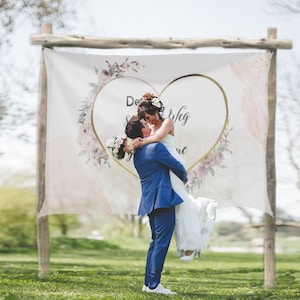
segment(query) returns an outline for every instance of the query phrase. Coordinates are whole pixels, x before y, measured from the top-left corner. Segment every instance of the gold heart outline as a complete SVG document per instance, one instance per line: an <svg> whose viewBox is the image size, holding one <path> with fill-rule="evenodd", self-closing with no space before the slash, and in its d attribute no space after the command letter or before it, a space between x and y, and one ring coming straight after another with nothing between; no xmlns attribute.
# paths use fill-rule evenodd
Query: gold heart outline
<svg viewBox="0 0 300 300"><path fill-rule="evenodd" d="M124 76L120 77L114 78L108 82L104 85L102 87L97 93L95 96L95 100L94 100L91 112L91 118L92 128L95 135L100 145L105 152L122 168L124 169L138 179L139 179L139 176L123 165L119 160L112 156L110 154L107 150L106 148L101 141L95 129L94 122L94 107L98 96L102 89L113 81L120 79L128 78L135 79L139 80L139 81L143 82L147 85L158 95L160 94L158 93L157 93L156 89L151 86L151 84L150 84L144 80L141 79L133 76Z"/></svg>
<svg viewBox="0 0 300 300"><path fill-rule="evenodd" d="M103 88L114 80L128 78L139 80L147 85L160 97L167 88L175 82L181 79L191 77L202 77L207 79L214 83L220 90L224 98L225 108L226 113L224 123L222 129L219 134L217 139L209 149L208 151L203 154L200 158L187 169L188 173L192 169L208 155L214 149L221 139L226 127L227 122L228 118L228 103L226 94L224 90L220 84L213 78L203 74L187 74L189 75L184 75L177 78L168 83L162 90L159 94L154 87L150 84L144 80L133 76L124 76L112 79L103 86L99 90L95 96L95 99L92 106L91 114L91 118L92 128L95 135L100 145L105 152L112 157L112 158L117 164L135 177L139 178L138 176L126 167L118 160L110 155L98 135L95 129L94 122L94 109L97 97Z"/></svg>
<svg viewBox="0 0 300 300"><path fill-rule="evenodd" d="M225 110L226 112L224 122L222 129L219 134L218 137L210 149L206 152L194 163L187 169L188 173L191 170L207 156L208 156L208 154L212 152L221 139L226 127L229 112L228 111L228 102L226 94L224 90L220 84L214 79L213 78L203 74L187 74L189 75L184 75L175 79L165 86L159 95L159 96L163 94L163 93L170 85L179 80L185 78L191 77L193 76L206 78L207 79L214 83L220 90L224 98Z"/></svg>

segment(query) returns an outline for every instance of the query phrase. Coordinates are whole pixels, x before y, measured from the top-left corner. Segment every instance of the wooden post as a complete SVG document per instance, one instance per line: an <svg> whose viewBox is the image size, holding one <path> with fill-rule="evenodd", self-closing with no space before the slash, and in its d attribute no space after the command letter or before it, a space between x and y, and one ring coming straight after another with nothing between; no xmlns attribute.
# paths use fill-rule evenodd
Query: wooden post
<svg viewBox="0 0 300 300"><path fill-rule="evenodd" d="M44 58L42 54L41 58L40 81L39 110L38 133L38 179L37 188L38 190L36 210L37 216L37 236L38 258L38 274L39 278L44 278L49 275L50 255L50 242L49 237L48 216L40 217L39 219L38 215L40 211L45 200L45 171L46 149L46 135L47 129L46 125L47 119L47 79L46 68ZM43 24L42 31L44 33L52 33L52 24Z"/></svg>
<svg viewBox="0 0 300 300"><path fill-rule="evenodd" d="M264 247L264 287L267 289L272 289L276 287L276 264L275 243L276 221L276 181L275 158L275 129L276 107L276 55L277 57L276 49L273 49L274 53L271 61L269 74L268 87L268 99L269 119L269 123L267 139L266 163L267 177L267 186L268 196L273 215L265 214ZM268 38L276 39L277 35L277 28L270 28L268 31Z"/></svg>
<svg viewBox="0 0 300 300"><path fill-rule="evenodd" d="M187 39L165 38L139 38L102 38L90 36L78 35L65 35L43 34L38 35L31 35L30 39L31 45L42 45L45 47L80 47L85 48L108 49L130 48L147 49L173 49L184 48L195 49L203 47L243 48L268 49L292 49L292 41L288 40L266 39L267 38L255 39L233 38L205 38Z"/></svg>

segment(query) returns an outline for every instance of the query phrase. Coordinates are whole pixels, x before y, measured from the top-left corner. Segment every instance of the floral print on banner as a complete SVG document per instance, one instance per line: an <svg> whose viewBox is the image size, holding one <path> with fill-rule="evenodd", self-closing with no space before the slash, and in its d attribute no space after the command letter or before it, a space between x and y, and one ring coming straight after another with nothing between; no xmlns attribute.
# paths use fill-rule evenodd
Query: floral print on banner
<svg viewBox="0 0 300 300"><path fill-rule="evenodd" d="M79 115L78 122L80 125L79 135L77 140L81 148L78 156L86 156L87 160L86 163L92 162L97 167L110 166L110 160L111 158L105 150L104 151L99 143L92 127L91 114L92 107L98 93L107 83L114 79L123 77L127 71L131 71L138 72L138 68L143 67L139 61L135 60L130 61L128 58L121 64L115 63L112 64L106 61L108 67L100 72L95 66L95 73L98 79L97 83L89 83L92 89L91 90L79 109ZM229 120L227 120L227 124L221 139L217 145L194 169L189 172L189 180L186 186L188 191L192 193L200 187L202 183L208 175L215 176L215 167L226 168L224 163L225 157L225 153L233 153L229 148L230 141L228 137L233 128L230 128L229 124Z"/></svg>
<svg viewBox="0 0 300 300"><path fill-rule="evenodd" d="M232 152L229 148L230 141L228 137L233 128L229 126L229 120L227 120L226 126L224 131L222 137L216 147L206 156L204 158L195 168L195 169L189 172L188 184L186 186L187 190L192 193L199 188L204 180L208 175L215 176L215 167L226 168L226 166L223 162L225 159L225 152L232 154Z"/></svg>
<svg viewBox="0 0 300 300"><path fill-rule="evenodd" d="M92 89L91 90L79 109L79 114L78 123L80 124L80 128L79 135L77 140L81 148L79 155L87 157L87 163L93 162L96 167L100 167L104 165L109 165L109 157L106 151L104 151L100 145L94 132L92 127L91 114L92 107L97 95L102 88L110 81L117 78L124 76L123 74L130 70L137 72L141 65L139 61L135 60L130 61L127 57L124 62L120 64L116 63L116 62L112 64L106 60L107 68L100 71L95 66L95 73L98 79L97 83L89 83Z"/></svg>

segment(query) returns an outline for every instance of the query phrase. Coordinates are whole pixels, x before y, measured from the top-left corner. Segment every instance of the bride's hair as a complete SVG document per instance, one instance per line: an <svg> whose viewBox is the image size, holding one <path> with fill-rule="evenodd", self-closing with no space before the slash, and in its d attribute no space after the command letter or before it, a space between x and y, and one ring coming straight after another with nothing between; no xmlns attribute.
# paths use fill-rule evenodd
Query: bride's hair
<svg viewBox="0 0 300 300"><path fill-rule="evenodd" d="M157 112L161 118L162 116L162 114L165 108L163 104L159 98L153 94L149 93L145 93L140 100L140 101L138 105L138 111L137 113L139 118L141 119L145 119L145 113L152 115L155 115Z"/></svg>

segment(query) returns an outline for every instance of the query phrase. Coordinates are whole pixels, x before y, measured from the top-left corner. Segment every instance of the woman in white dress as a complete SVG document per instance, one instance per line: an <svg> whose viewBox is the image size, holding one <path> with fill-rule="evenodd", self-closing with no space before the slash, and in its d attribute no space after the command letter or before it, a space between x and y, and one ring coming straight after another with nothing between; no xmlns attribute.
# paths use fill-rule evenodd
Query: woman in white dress
<svg viewBox="0 0 300 300"><path fill-rule="evenodd" d="M213 229L216 212L216 208L217 204L215 200L200 197L195 199L188 194L182 181L172 172L170 172L171 183L174 190L184 201L182 204L176 206L176 216L175 237L178 255L182 261L191 261L196 255L200 255L205 248L205 244L209 237ZM128 145L126 150L129 151L147 144L155 142L160 142L164 144L172 155L184 165L186 164L183 159L176 149L174 141L174 124L171 118L163 118L162 114L164 107L159 98L147 92L141 99L138 106L138 117L147 121L152 126L152 136L142 139L139 138L132 141L131 145Z"/></svg>

